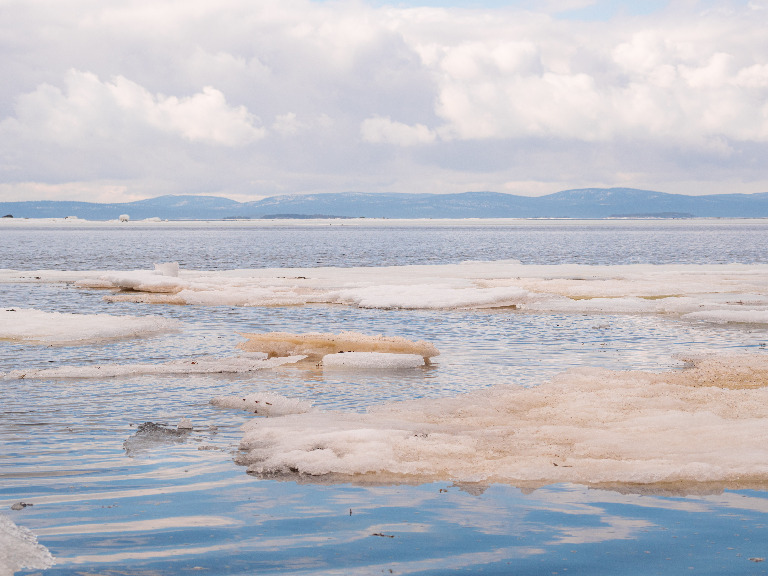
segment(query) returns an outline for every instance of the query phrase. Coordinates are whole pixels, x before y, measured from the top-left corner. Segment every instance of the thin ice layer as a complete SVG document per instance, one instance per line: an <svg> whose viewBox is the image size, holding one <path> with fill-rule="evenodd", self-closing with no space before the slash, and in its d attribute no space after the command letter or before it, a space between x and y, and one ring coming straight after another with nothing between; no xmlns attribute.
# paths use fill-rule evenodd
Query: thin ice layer
<svg viewBox="0 0 768 576"><path fill-rule="evenodd" d="M241 446L246 451L241 459L251 473L266 475L294 474L368 480L400 478L527 484L570 482L589 484L621 483L636 484L721 482L736 486L744 482L768 483L768 354L713 357L696 360L694 368L661 374L590 369L571 370L536 388L498 386L449 399L413 401L391 404L365 414L313 413L248 422Z"/></svg>
<svg viewBox="0 0 768 576"><path fill-rule="evenodd" d="M290 414L299 414L311 411L312 407L310 403L302 400L289 398L273 393L264 392L237 396L222 396L211 399L210 404L223 408L242 410L261 416L282 416Z"/></svg>
<svg viewBox="0 0 768 576"><path fill-rule="evenodd" d="M296 334L281 332L275 332L256 334L241 334L249 340L238 345L241 349L251 352L261 352L272 356L305 355L309 361L317 361L329 354L356 352L372 352L416 355L425 360L440 354L437 348L430 343L423 341L413 341L400 337L367 335L355 332L347 331L336 334L330 333L314 333Z"/></svg>
<svg viewBox="0 0 768 576"><path fill-rule="evenodd" d="M51 567L54 563L54 559L49 550L37 542L36 536L26 528L18 526L4 514L0 514L0 576L10 576L22 569L45 569Z"/></svg>
<svg viewBox="0 0 768 576"><path fill-rule="evenodd" d="M49 312L34 309L2 308L0 312L0 338L26 342L52 344L74 344L124 338L134 338L179 329L182 325L180 321L154 316L137 317L133 316L116 316L105 314L80 314Z"/></svg>
<svg viewBox="0 0 768 576"><path fill-rule="evenodd" d="M194 359L176 360L164 363L109 364L82 366L64 366L59 368L16 370L0 375L1 379L94 378L128 377L146 375L188 375L199 374L244 373L273 368L302 360L303 356L293 356L267 359L248 355L228 358L198 357Z"/></svg>

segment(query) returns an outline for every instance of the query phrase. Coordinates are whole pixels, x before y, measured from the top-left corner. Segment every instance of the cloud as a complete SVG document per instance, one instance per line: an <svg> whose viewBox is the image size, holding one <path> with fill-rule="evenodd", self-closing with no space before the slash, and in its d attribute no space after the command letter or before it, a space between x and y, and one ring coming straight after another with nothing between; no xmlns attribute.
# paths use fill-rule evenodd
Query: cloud
<svg viewBox="0 0 768 576"><path fill-rule="evenodd" d="M663 9L622 11L617 0L556 0L545 5L525 0L499 8L438 6L416 7L362 1L249 0L135 0L129 3L29 0L4 6L0 76L14 81L0 84L0 181L44 183L62 191L74 189L69 183L99 183L93 188L136 194L195 192L259 197L271 194L349 190L400 191L522 190L517 183L526 183L530 192L588 185L618 183L673 192L768 190L763 158L768 154L768 16L763 0L676 2ZM599 11L605 18L578 21L576 9ZM0 190L3 199L13 196L13 186Z"/></svg>
<svg viewBox="0 0 768 576"><path fill-rule="evenodd" d="M214 88L207 86L197 93L183 97L154 94L123 76L117 76L111 81L103 82L94 74L70 69L65 76L63 90L49 84L42 84L33 92L20 95L17 100L17 114L13 122L15 129L31 138L44 140L64 145L77 145L87 140L92 142L147 130L156 131L197 143L227 146L241 146L264 137L266 131L257 125L258 121L244 106L232 107L227 104L225 96Z"/></svg>
<svg viewBox="0 0 768 576"><path fill-rule="evenodd" d="M364 120L361 125L360 132L364 141L372 143L386 143L401 146L411 146L432 143L435 139L435 134L423 124L417 124L412 126L399 122L393 121L389 118L373 117Z"/></svg>
<svg viewBox="0 0 768 576"><path fill-rule="evenodd" d="M563 138L579 142L603 142L631 138L668 144L705 146L710 139L724 138L733 141L768 142L767 90L765 83L765 52L768 42L756 36L756 25L744 14L699 16L694 24L681 20L632 23L629 38L621 38L607 26L587 39L579 25L549 25L548 33L522 31L513 45L492 37L481 42L445 42L434 65L440 75L437 111L444 123L440 133L458 139L509 138Z"/></svg>

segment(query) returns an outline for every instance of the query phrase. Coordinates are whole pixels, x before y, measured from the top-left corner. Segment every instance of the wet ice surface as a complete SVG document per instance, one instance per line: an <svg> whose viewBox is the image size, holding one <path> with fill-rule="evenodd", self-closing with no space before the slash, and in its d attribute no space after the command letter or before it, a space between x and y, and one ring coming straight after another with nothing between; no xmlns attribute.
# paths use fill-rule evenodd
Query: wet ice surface
<svg viewBox="0 0 768 576"><path fill-rule="evenodd" d="M441 351L430 366L394 371L327 370L287 366L241 374L148 374L98 379L4 380L0 415L0 512L18 527L29 529L57 560L44 574L187 574L289 573L293 574L480 573L640 574L659 573L759 574L766 572L768 499L762 490L725 490L705 484L687 497L675 492L633 493L636 488L590 489L571 484L555 484L528 491L505 484L435 482L386 485L326 484L307 477L285 481L252 477L234 463L243 434L239 426L254 419L252 413L210 405L213 397L274 398L268 394L299 400L317 409L363 414L371 407L412 398L437 399L511 383L535 387L571 367L658 371L683 366L675 355L698 352L761 353L768 341L766 326L687 321L655 315L493 310L389 310L320 305L267 308L216 306L150 306L128 302L105 303L102 292L57 285L3 284L3 305L66 313L160 316L185 323L182 331L63 347L0 341L0 371L188 361L201 357L237 357L238 332L362 332L430 341ZM184 417L193 423L190 430L176 429ZM10 508L19 501L35 504L17 511Z"/></svg>

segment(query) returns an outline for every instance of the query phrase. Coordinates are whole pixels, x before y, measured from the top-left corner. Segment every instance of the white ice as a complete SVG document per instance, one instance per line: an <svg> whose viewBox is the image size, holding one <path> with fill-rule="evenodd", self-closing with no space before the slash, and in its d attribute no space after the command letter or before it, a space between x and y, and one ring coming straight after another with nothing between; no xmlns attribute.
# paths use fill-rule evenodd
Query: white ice
<svg viewBox="0 0 768 576"><path fill-rule="evenodd" d="M146 375L182 375L232 373L244 373L273 368L301 360L304 356L293 356L267 359L262 356L250 355L227 358L202 357L158 363L112 364L76 366L64 366L57 368L15 370L4 374L0 373L0 379L38 379L61 378L97 378L128 377Z"/></svg>
<svg viewBox="0 0 768 576"><path fill-rule="evenodd" d="M110 289L105 299L115 301L201 305L262 306L304 305L316 303L390 309L466 309L505 308L537 313L614 314L653 314L693 321L732 322L768 325L768 265L638 265L604 266L572 265L526 265L511 260L492 262L472 262L448 265L354 268L264 269L217 271L176 270L160 263L157 270L73 272L49 271L26 272L0 271L0 282L51 282L74 281L82 288Z"/></svg>
<svg viewBox="0 0 768 576"><path fill-rule="evenodd" d="M720 482L736 486L753 482L768 483L768 354L710 357L696 360L696 368L659 374L588 369L571 370L538 387L498 386L449 399L419 400L395 403L360 414L316 412L266 420L256 419L246 424L241 448L248 450L240 459L255 474L295 474L346 478L444 480L475 482L502 482L522 485L567 482L590 484L636 484Z"/></svg>
<svg viewBox="0 0 768 576"><path fill-rule="evenodd" d="M104 314L82 314L47 312L41 310L6 307L0 309L0 339L8 339L18 341L51 344L79 344L104 340L141 337L182 328L182 323L176 320L155 316L119 316Z"/></svg>
<svg viewBox="0 0 768 576"><path fill-rule="evenodd" d="M41 570L51 567L55 561L49 550L37 542L36 536L27 528L18 526L4 514L0 514L0 576L11 576L18 571L24 569L36 569Z"/></svg>
<svg viewBox="0 0 768 576"><path fill-rule="evenodd" d="M322 368L327 369L388 370L407 369L425 366L424 358L420 355L414 354L401 354L374 352L348 352L344 353L328 354L322 357Z"/></svg>
<svg viewBox="0 0 768 576"><path fill-rule="evenodd" d="M224 396L214 398L209 402L213 405L223 408L242 410L261 416L282 416L290 414L298 414L310 412L312 408L310 403L302 400L289 398L274 393L264 392L265 393L244 394L240 396Z"/></svg>

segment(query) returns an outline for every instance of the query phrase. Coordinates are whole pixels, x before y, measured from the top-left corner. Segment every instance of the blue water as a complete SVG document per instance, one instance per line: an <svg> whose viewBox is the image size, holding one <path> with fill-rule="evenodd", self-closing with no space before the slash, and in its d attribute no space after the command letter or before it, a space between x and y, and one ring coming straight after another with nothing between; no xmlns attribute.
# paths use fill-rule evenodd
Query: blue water
<svg viewBox="0 0 768 576"><path fill-rule="evenodd" d="M178 261L182 268L213 270L272 267L373 266L456 263L462 261L516 259L528 264L581 264L686 263L709 264L766 262L767 220L572 221L509 221L461 221L420 222L410 225L384 221L374 223L335 221L324 225L237 223L210 224L189 222L182 225L159 227L137 223L130 227L103 224L96 226L33 226L0 228L0 267L22 270L51 269L88 270L109 269L151 269L154 262Z"/></svg>
<svg viewBox="0 0 768 576"><path fill-rule="evenodd" d="M0 380L0 512L33 531L58 561L51 569L21 572L50 575L309 574L760 574L768 572L768 505L764 491L721 491L703 485L697 494L620 492L569 485L542 486L534 490L502 485L454 485L448 482L407 485L324 484L318 480L280 481L251 477L233 461L248 414L215 408L207 403L213 396L268 391L307 400L320 408L359 411L383 402L420 397L444 397L500 383L535 385L571 366L602 366L618 369L662 369L680 366L674 355L690 349L754 351L768 340L768 331L679 322L658 317L515 314L509 312L364 310L334 306L258 308L163 306L103 302L103 293L65 285L1 284L2 304L52 311L168 316L185 322L183 331L143 339L64 347L0 342L0 370L111 362L159 362L202 355L233 356L240 332L278 330L293 332L354 330L429 340L442 352L432 367L406 374L335 374L287 369L245 375L151 376L97 380ZM761 221L687 221L683 222L541 222L510 225L328 226L233 227L17 228L0 231L0 268L77 270L151 268L153 262L175 260L190 268L219 269L272 266L375 265L514 258L533 263L764 262L768 223ZM140 438L139 426L149 421L173 428L185 416L196 425L189 434ZM18 500L34 504L17 512L9 509Z"/></svg>

